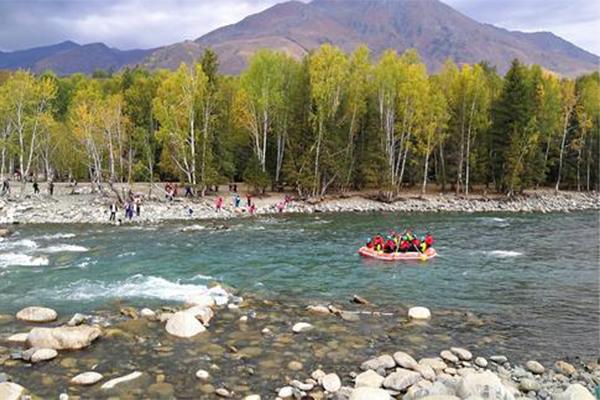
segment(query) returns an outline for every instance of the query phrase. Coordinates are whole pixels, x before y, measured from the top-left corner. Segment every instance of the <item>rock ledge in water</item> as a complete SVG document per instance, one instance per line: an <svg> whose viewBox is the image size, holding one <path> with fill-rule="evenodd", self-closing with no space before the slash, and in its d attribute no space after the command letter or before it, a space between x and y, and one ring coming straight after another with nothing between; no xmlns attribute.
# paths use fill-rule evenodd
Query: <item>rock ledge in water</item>
<svg viewBox="0 0 600 400"><path fill-rule="evenodd" d="M27 343L30 347L45 348L57 350L77 350L87 347L103 333L100 328L95 326L81 325L80 326L70 327L44 328L36 328L32 329L27 338Z"/></svg>

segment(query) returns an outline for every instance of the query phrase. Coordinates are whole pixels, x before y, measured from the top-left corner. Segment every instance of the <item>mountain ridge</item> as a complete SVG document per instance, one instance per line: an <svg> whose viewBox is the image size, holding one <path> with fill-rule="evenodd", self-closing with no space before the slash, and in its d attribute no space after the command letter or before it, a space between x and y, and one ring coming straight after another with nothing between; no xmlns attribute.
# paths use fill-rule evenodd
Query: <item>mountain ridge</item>
<svg viewBox="0 0 600 400"><path fill-rule="evenodd" d="M269 48L287 53L298 59L324 43L331 43L348 52L363 44L367 44L377 58L385 49L394 49L399 52L415 47L431 72L437 71L448 57L460 64L486 61L495 66L502 73L507 70L512 59L517 58L528 64L535 63L562 75L574 76L597 69L600 57L576 46L551 32L528 32L512 31L489 24L481 23L437 0L314 0L308 3L293 0L276 4L258 13L247 16L238 22L218 28L193 40L188 40L152 49L121 50L98 43L81 45L69 40L55 45L0 54L0 69L28 68L37 73L49 68L61 76L77 72L90 73L98 69L117 69L139 65L150 69L175 68L182 62L192 62L200 56L206 47L212 47L219 56L222 73L236 74L243 70L252 54L261 48Z"/></svg>

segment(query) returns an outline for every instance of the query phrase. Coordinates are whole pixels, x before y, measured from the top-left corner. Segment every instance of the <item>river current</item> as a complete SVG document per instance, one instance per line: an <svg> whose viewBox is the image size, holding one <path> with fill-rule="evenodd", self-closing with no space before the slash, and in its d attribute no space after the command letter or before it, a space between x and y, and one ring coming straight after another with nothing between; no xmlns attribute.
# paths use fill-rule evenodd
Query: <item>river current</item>
<svg viewBox="0 0 600 400"><path fill-rule="evenodd" d="M207 221L140 226L64 225L18 226L15 235L0 242L0 313L13 313L28 305L42 305L55 308L61 314L89 312L108 307L117 300L136 306L155 306L182 301L212 281L235 287L243 297L246 293L292 304L343 302L357 294L388 310L416 305L429 307L433 312L448 310L473 313L487 323L480 327L481 335L492 333L503 337L502 350L509 354L546 355L552 359L577 356L587 359L598 356L599 306L599 228L597 211L564 214L323 214L268 217L225 221ZM431 231L435 237L439 258L426 262L384 263L360 258L355 251L372 234L409 226L420 232Z"/></svg>

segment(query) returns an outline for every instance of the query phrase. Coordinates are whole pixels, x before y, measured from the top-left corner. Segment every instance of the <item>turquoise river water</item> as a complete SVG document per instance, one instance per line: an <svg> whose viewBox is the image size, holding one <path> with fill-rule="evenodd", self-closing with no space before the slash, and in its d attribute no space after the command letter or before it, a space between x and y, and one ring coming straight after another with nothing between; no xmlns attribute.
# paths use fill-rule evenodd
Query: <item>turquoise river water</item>
<svg viewBox="0 0 600 400"><path fill-rule="evenodd" d="M241 291L296 304L312 302L346 301L355 293L385 307L421 305L437 310L468 311L495 322L488 327L508 338L504 345L508 353L551 354L552 360L563 356L589 358L598 357L599 305L599 229L597 211L566 214L321 214L192 223L172 223L149 226L53 225L16 227L17 234L0 242L0 313L13 313L25 306L37 304L53 307L61 313L92 312L120 299L135 306L152 306L181 301L211 281L219 281ZM427 229L435 234L439 258L427 262L393 263L375 262L360 258L355 252L371 233L409 225L419 231Z"/></svg>

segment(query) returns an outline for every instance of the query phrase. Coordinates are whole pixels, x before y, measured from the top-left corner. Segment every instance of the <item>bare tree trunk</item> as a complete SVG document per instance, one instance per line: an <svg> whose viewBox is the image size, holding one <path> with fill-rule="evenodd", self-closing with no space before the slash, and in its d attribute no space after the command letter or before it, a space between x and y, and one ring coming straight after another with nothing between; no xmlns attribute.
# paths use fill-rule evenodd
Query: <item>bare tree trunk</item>
<svg viewBox="0 0 600 400"><path fill-rule="evenodd" d="M565 115L563 126L563 132L559 156L559 165L557 181L555 187L555 191L559 191L560 184L562 172L563 162L563 157L566 140L566 138L568 131L568 125L571 113L569 109Z"/></svg>
<svg viewBox="0 0 600 400"><path fill-rule="evenodd" d="M318 132L316 148L316 152L314 168L314 182L313 195L316 195L319 191L320 187L319 172L318 174L319 168L319 160L320 156L321 144L323 132L323 123L320 119L318 127Z"/></svg>

